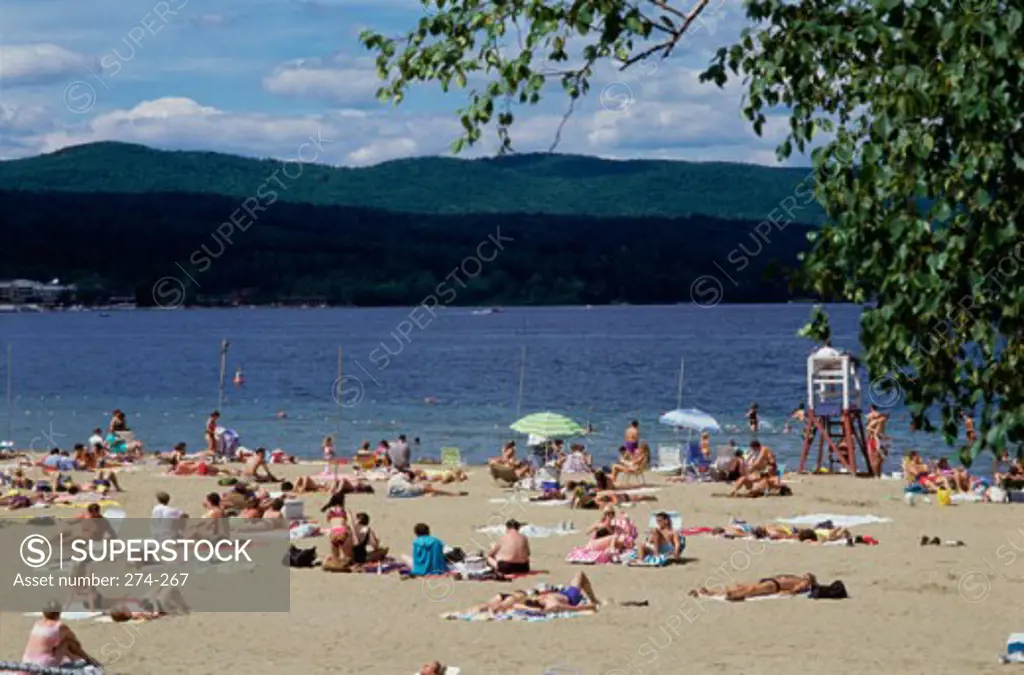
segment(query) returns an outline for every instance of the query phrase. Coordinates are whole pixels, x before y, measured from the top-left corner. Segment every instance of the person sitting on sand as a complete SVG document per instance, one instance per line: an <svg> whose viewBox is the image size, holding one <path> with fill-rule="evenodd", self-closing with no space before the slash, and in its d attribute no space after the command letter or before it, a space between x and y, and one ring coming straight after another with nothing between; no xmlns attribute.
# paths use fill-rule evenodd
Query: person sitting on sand
<svg viewBox="0 0 1024 675"><path fill-rule="evenodd" d="M616 553L626 551L634 546L637 534L635 526L629 518L625 516L617 517L614 507L605 505L602 519L588 530L591 538L584 547L588 550L601 551L609 551Z"/></svg>
<svg viewBox="0 0 1024 675"><path fill-rule="evenodd" d="M61 621L61 608L55 603L44 608L42 618L36 621L31 628L22 658L21 663L42 668L57 668L68 663L83 662L97 667L101 664L84 649L74 631Z"/></svg>
<svg viewBox="0 0 1024 675"><path fill-rule="evenodd" d="M591 455L586 452L584 444L572 444L570 447L570 453L563 458L558 464L558 469L564 473L593 473L593 459Z"/></svg>
<svg viewBox="0 0 1024 675"><path fill-rule="evenodd" d="M429 526L423 523L417 523L414 528L415 537L412 547L412 556L401 556L410 568L410 576L423 576L445 574L449 571L449 562L444 553L444 545L441 540L431 535Z"/></svg>
<svg viewBox="0 0 1024 675"><path fill-rule="evenodd" d="M642 560L648 555L661 555L674 560L679 558L684 547L684 543L677 532L673 531L671 518L666 512L660 512L655 515L656 527L651 529L646 538L638 544L636 551L638 560Z"/></svg>
<svg viewBox="0 0 1024 675"><path fill-rule="evenodd" d="M262 447L257 449L249 460L245 469L244 474L246 477L258 483L273 482L281 482L270 471L266 459L266 450Z"/></svg>
<svg viewBox="0 0 1024 675"><path fill-rule="evenodd" d="M691 590L688 594L693 597L723 597L728 601L737 602L752 598L776 595L793 595L810 591L817 583L813 574L808 573L803 575L784 574L762 579L756 583L736 585L726 588L711 589L704 587Z"/></svg>
<svg viewBox="0 0 1024 675"><path fill-rule="evenodd" d="M520 532L520 523L514 519L506 521L506 531L492 546L487 555L487 564L500 575L523 574L530 572L530 546L527 537Z"/></svg>
<svg viewBox="0 0 1024 675"><path fill-rule="evenodd" d="M546 589L518 604L512 608L528 611L539 611L546 614L586 611L596 611L600 604L589 579L585 573L579 571L569 585Z"/></svg>
<svg viewBox="0 0 1024 675"><path fill-rule="evenodd" d="M996 470L993 474L994 484L1000 487L1006 487L1007 482L1019 483L1024 482L1024 470L1019 459L1010 460L1009 451L1004 451L999 462L996 466Z"/></svg>
<svg viewBox="0 0 1024 675"><path fill-rule="evenodd" d="M388 483L388 496L395 498L407 498L423 496L467 496L469 492L461 491L456 493L439 489L431 485L415 482L415 475L411 472L400 473L390 479Z"/></svg>
<svg viewBox="0 0 1024 675"><path fill-rule="evenodd" d="M260 508L260 500L254 495L248 498L244 509L238 514L238 518L245 519L261 519L263 515L263 509Z"/></svg>
<svg viewBox="0 0 1024 675"><path fill-rule="evenodd" d="M352 560L354 564L361 565L380 562L387 558L388 548L382 546L376 533L370 526L370 518L368 514L361 512L356 514L355 519L353 550Z"/></svg>
<svg viewBox="0 0 1024 675"><path fill-rule="evenodd" d="M759 478L749 473L741 478L734 484L733 490L729 493L729 497L757 498L774 495L779 496L792 496L792 489L780 482L777 476L764 476Z"/></svg>

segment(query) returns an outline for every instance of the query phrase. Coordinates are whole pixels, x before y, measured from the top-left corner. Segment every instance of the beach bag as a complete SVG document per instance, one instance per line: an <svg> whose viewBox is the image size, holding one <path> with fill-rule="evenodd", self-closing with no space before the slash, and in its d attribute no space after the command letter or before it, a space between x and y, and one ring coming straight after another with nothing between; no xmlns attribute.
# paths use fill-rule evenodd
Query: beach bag
<svg viewBox="0 0 1024 675"><path fill-rule="evenodd" d="M218 485L223 486L233 486L238 483L238 479L234 477L226 477L218 480Z"/></svg>
<svg viewBox="0 0 1024 675"><path fill-rule="evenodd" d="M824 586L815 585L811 590L810 595L811 599L844 599L848 598L847 591L843 582L838 580Z"/></svg>
<svg viewBox="0 0 1024 675"><path fill-rule="evenodd" d="M290 567L301 568L313 568L317 555L315 547L305 549L301 549L291 544L288 553L284 560L284 564Z"/></svg>
<svg viewBox="0 0 1024 675"><path fill-rule="evenodd" d="M451 563L462 563L466 558L464 551L458 546L444 552L445 558Z"/></svg>

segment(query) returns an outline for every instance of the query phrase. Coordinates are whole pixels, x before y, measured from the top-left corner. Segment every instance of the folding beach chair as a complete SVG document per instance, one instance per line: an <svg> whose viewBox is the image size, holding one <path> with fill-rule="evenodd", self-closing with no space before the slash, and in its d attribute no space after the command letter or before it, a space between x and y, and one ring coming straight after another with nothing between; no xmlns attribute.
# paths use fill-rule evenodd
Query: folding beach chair
<svg viewBox="0 0 1024 675"><path fill-rule="evenodd" d="M680 475L683 468L683 464L681 458L681 447L678 445L658 445L658 465L650 469L659 475L668 476Z"/></svg>
<svg viewBox="0 0 1024 675"><path fill-rule="evenodd" d="M708 475L710 468L710 460L704 456L700 449L699 441L692 441L688 443L687 451L687 455L684 461L683 471L687 474L699 477Z"/></svg>
<svg viewBox="0 0 1024 675"><path fill-rule="evenodd" d="M622 476L621 481L623 483L627 482L627 480L632 481L635 477L641 485L646 485L645 471L651 470L650 463L650 457L648 456L637 471L625 472L619 475Z"/></svg>
<svg viewBox="0 0 1024 675"><path fill-rule="evenodd" d="M441 465L445 467L459 467L463 466L460 450L458 447L445 447L441 449Z"/></svg>

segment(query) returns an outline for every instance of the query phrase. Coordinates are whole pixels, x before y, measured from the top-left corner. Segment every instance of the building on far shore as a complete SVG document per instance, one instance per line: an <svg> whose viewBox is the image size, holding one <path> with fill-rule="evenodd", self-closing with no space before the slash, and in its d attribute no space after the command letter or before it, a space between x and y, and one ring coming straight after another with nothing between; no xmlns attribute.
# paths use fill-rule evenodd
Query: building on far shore
<svg viewBox="0 0 1024 675"><path fill-rule="evenodd" d="M73 300L76 290L75 285L61 285L57 279L47 283L21 279L13 280L0 280L0 304L26 304L53 305L63 302Z"/></svg>

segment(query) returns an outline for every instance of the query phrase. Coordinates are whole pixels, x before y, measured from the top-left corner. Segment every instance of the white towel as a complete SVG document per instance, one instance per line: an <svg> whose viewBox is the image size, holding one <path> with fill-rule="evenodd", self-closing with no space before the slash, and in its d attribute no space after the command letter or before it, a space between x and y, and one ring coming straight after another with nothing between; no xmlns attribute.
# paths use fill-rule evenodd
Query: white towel
<svg viewBox="0 0 1024 675"><path fill-rule="evenodd" d="M847 515L825 514L809 514L811 515L788 518L781 518L776 521L796 526L812 526L825 521L831 521L835 527L842 528L849 528L862 525L891 522L891 519L879 517L871 515Z"/></svg>

